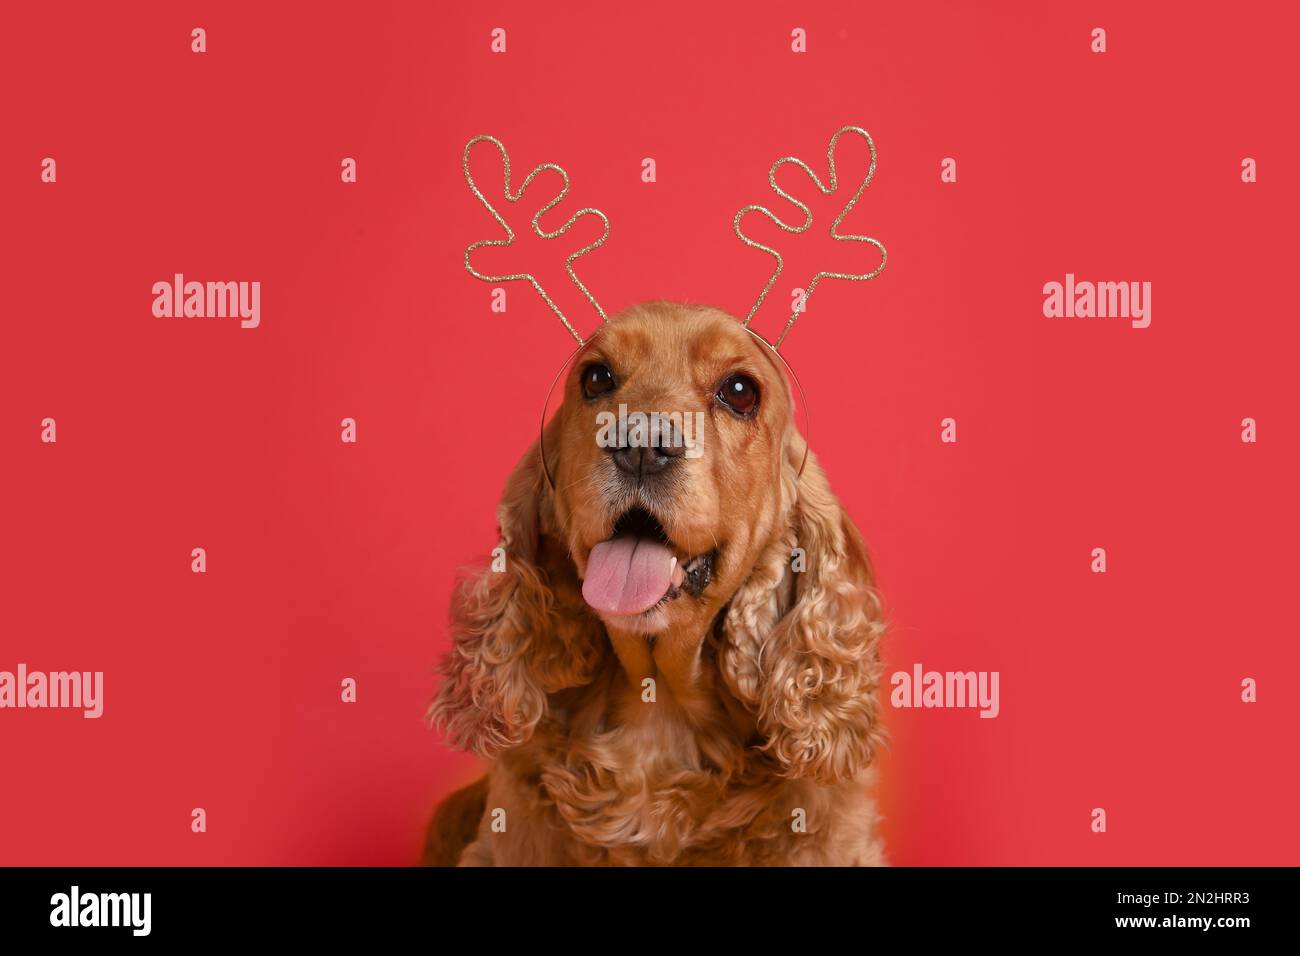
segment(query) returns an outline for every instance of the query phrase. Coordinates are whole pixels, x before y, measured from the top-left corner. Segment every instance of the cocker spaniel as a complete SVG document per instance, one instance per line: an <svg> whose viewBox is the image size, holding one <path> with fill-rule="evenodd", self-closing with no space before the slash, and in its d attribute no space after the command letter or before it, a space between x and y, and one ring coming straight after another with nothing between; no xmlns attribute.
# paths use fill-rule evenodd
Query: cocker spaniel
<svg viewBox="0 0 1300 956"><path fill-rule="evenodd" d="M451 742L492 761L488 776L444 800L430 824L424 862L439 865L870 865L884 862L867 770L884 737L877 720L878 646L885 625L864 543L795 426L791 391L777 358L732 315L704 307L652 302L615 315L587 342L565 381L562 404L537 445L527 451L507 482L498 513L504 562L463 580L453 599L453 640L430 716ZM611 432L604 425L629 409L704 423L691 448L678 433L635 443L638 430Z"/></svg>

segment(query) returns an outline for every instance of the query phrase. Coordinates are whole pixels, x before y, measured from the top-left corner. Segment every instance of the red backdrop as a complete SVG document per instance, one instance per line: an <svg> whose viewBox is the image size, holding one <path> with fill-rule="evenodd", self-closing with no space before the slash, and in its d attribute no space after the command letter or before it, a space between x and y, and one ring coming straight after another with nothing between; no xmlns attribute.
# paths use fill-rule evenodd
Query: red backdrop
<svg viewBox="0 0 1300 956"><path fill-rule="evenodd" d="M1297 862L1295 563L1297 435L1294 299L1296 7L1266 3L1233 14L1211 4L681 4L409 4L364 6L154 3L10 8L2 31L5 326L0 383L4 508L0 669L103 670L105 713L0 710L0 863L393 864L413 862L434 800L478 771L424 727L456 569L483 560L495 542L494 505L507 473L533 437L544 390L572 344L528 287L511 283L506 315L489 311L491 288L463 272L463 247L496 232L461 180L461 147L480 131L503 138L520 177L541 161L565 165L574 189L551 226L585 204L609 214L612 237L578 268L608 310L660 296L713 303L744 314L770 266L729 231L740 205L769 202L767 165L792 153L824 172L826 139L846 122L868 127L880 151L877 178L844 227L878 237L890 250L887 271L868 284L824 281L784 350L808 389L814 446L872 549L893 622L888 669L998 670L1002 713L990 721L969 710L892 711L879 791L894 863L1272 864ZM194 280L260 280L262 325L153 317L151 285L179 271ZM1043 285L1065 276L1152 282L1152 324L1043 317ZM775 298L844 249L810 239L811 252L791 254ZM554 253L526 235L516 250L483 260L559 274ZM845 142L841 174L862 176L862 146ZM957 419L958 443L939 441L944 417ZM340 442L342 418L357 420L357 444ZM357 679L357 703L340 702L342 678ZM1242 158L1258 160L1258 183L1242 183ZM1244 677L1258 680L1258 703L1240 701ZM1241 442L1242 418L1258 421L1258 443ZM191 573L192 548L207 549L207 573ZM490 52L492 28L507 29L507 52ZM357 183L341 182L342 158L357 159ZM1094 547L1107 549L1108 572L1089 570ZM1090 51L1092 28L1107 30L1107 53ZM40 441L43 418L57 420L57 444ZM191 52L192 28L207 30L207 53ZM944 157L957 160L957 183L940 182ZM207 810L207 833L190 832L194 807ZM1107 833L1090 830L1095 807L1108 811ZM43 158L57 160L57 182L41 182ZM807 53L790 50L795 27L807 30ZM656 159L657 182L640 180L645 157Z"/></svg>

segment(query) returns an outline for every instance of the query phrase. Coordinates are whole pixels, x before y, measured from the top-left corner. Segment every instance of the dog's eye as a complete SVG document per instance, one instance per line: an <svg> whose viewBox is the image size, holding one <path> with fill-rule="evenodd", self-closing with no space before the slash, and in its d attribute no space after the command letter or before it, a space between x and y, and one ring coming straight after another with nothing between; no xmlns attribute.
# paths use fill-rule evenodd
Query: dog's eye
<svg viewBox="0 0 1300 956"><path fill-rule="evenodd" d="M583 370L581 382L584 397L590 399L614 390L615 382L612 371L605 365L598 363L593 363Z"/></svg>
<svg viewBox="0 0 1300 956"><path fill-rule="evenodd" d="M717 398L724 404L738 414L743 415L749 415L757 405L759 397L759 389L756 383L749 377L741 374L735 374L724 380L717 392Z"/></svg>

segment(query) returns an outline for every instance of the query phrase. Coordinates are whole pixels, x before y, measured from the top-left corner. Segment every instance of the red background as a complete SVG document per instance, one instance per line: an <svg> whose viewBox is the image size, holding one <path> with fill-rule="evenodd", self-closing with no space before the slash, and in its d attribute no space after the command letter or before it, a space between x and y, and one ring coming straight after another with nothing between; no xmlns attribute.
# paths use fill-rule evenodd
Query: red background
<svg viewBox="0 0 1300 956"><path fill-rule="evenodd" d="M6 322L0 369L4 507L0 668L104 670L105 714L98 722L67 711L0 711L0 863L393 864L413 862L434 801L476 773L474 760L449 753L422 721L446 639L447 596L457 569L483 560L495 542L494 506L506 475L533 437L544 390L572 344L528 287L512 283L506 315L489 312L490 287L464 274L463 247L498 234L461 179L461 147L480 131L505 140L519 179L541 161L566 166L574 189L550 226L589 203L610 215L612 236L578 268L608 311L658 296L710 302L744 314L770 264L730 235L740 205L768 202L767 165L792 153L823 171L828 135L846 122L868 127L880 151L878 175L845 228L880 238L890 251L885 274L868 284L824 281L784 350L808 389L814 446L872 549L893 620L889 669L1000 670L1001 716L989 721L970 711L889 711L893 742L878 787L894 863L1271 864L1296 863L1294 544L1297 534L1294 274L1296 7L1265 3L1236 14L1211 4L680 4L378 4L161 3L9 8L1 35ZM263 324L153 318L151 285L178 271L195 280L261 280ZM1043 318L1043 283L1079 279L1152 281L1153 324ZM557 254L528 237L524 212L520 248L486 259L558 275ZM796 279L845 251L811 239L773 293L784 304ZM846 141L841 174L862 175L862 149ZM940 444L939 421L957 418L959 443ZM1091 548L1107 548L1109 573L1089 572ZM1239 701L1244 676L1259 680L1259 703ZM340 183L342 157L358 159L358 183ZM1240 182L1242 157L1259 161L1259 183ZM1091 808L1108 810L1108 833L1089 832ZM43 417L58 420L58 444L39 442ZM207 548L208 573L190 573L190 550ZM1259 421L1259 443L1239 441L1244 416ZM342 417L358 420L358 444L340 442ZM339 682L357 678L358 703L340 703ZM808 30L808 53L790 52L791 28ZM44 156L58 160L57 184L39 182ZM208 833L190 832L191 808L207 809ZM207 29L208 53L190 52L192 27ZM1104 56L1088 50L1094 26L1109 32ZM508 29L508 53L488 51L496 26ZM958 183L939 182L945 156L958 160ZM640 182L642 158L657 159L658 182Z"/></svg>

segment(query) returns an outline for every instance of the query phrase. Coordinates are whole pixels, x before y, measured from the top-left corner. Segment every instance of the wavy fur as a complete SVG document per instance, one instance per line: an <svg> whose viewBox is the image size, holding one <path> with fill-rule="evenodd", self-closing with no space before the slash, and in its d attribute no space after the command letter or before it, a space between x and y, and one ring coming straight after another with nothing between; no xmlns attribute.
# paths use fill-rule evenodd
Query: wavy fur
<svg viewBox="0 0 1300 956"><path fill-rule="evenodd" d="M461 581L453 600L453 640L430 716L453 744L493 761L489 776L451 804L484 808L471 833L463 811L443 814L446 832L431 832L437 863L456 857L462 865L727 865L878 864L884 859L867 790L871 760L884 741L876 698L884 620L863 540L811 454L800 477L803 444L780 397L779 382L765 421L744 432L723 421L717 434L754 458L742 488L722 455L713 484L693 486L693 497L715 502L700 520L722 547L716 590L658 637L626 633L600 619L580 598L585 521L595 521L600 502L576 480L554 496L545 484L535 446L525 455L508 482L498 513L507 570L484 570ZM713 355L733 342L707 309L682 313L663 306L632 310L613 345L649 350L662 362L665 321L689 322L686 354ZM546 438L566 467L597 473L564 416L581 414L571 393ZM645 674L654 676L659 697L652 706L645 701ZM796 572L791 553L801 548L807 567Z"/></svg>

